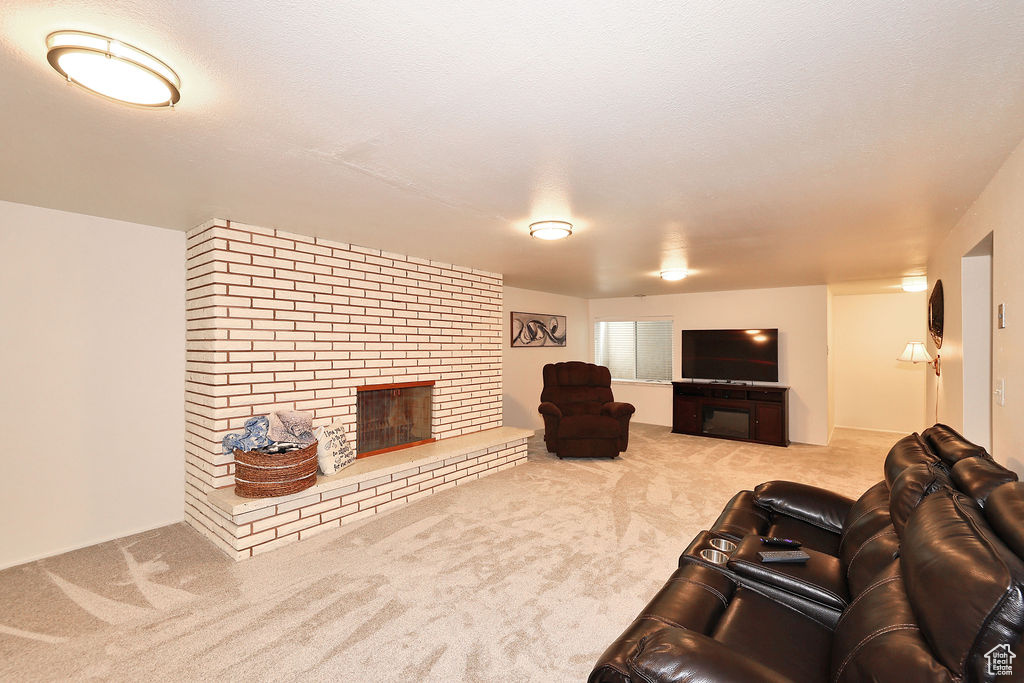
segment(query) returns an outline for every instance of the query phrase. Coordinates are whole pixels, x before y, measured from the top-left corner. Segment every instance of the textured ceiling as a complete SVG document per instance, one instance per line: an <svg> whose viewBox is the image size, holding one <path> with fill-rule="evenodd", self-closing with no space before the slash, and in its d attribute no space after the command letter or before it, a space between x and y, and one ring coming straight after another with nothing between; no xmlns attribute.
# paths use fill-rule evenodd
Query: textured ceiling
<svg viewBox="0 0 1024 683"><path fill-rule="evenodd" d="M502 272L510 285L590 297L805 284L891 277L922 271L929 244L952 226L1024 134L1024 3L966 0L906 3L877 0L850 2L536 2L256 2L65 0L59 3L6 1L0 14L0 199L183 229L217 216ZM62 83L45 61L44 36L62 27L96 31L136 44L169 62L182 76L182 101L174 111L146 111L113 104ZM577 235L558 244L528 238L527 223L542 218L568 219L578 226ZM656 271L683 264L696 272L684 282L662 283Z"/></svg>

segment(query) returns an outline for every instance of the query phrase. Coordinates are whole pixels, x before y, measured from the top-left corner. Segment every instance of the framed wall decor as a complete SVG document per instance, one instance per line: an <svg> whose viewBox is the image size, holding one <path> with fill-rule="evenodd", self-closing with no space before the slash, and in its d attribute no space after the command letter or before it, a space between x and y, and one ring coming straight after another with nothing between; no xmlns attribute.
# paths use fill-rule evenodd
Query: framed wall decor
<svg viewBox="0 0 1024 683"><path fill-rule="evenodd" d="M937 349L941 349L943 341L944 325L944 298L942 281L938 280L935 284L928 303L928 327L930 335Z"/></svg>
<svg viewBox="0 0 1024 683"><path fill-rule="evenodd" d="M529 313L525 312L511 312L511 344L512 348L523 347L566 347L566 316L562 315Z"/></svg>

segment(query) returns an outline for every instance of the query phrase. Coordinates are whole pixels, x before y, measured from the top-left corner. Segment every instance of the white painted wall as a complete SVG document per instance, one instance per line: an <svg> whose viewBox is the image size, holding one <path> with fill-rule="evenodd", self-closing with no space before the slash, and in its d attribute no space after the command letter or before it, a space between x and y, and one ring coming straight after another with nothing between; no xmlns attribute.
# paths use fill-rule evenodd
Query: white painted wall
<svg viewBox="0 0 1024 683"><path fill-rule="evenodd" d="M833 347L835 418L835 426L908 433L926 428L926 373L931 370L927 365L901 362L896 359L908 341L924 341L926 334L926 293L898 293L842 295L833 297Z"/></svg>
<svg viewBox="0 0 1024 683"><path fill-rule="evenodd" d="M945 292L945 337L941 351L943 371L937 382L933 374L929 376L929 404L939 393L939 419L961 430L964 416L962 343L963 335L961 301L961 259L989 233L993 232L993 306L1005 302L1007 313L1007 328L993 330L993 378L1005 380L1006 392L1005 406L992 405L992 454L1003 464L1024 475L1024 389L1024 269L1020 265L1024 260L1024 144L1020 144L1011 154L978 198L948 235L933 246L928 263L929 284L941 278ZM935 346L929 343L930 352L935 353Z"/></svg>
<svg viewBox="0 0 1024 683"><path fill-rule="evenodd" d="M991 449L992 385L992 267L991 238L987 239L961 260L961 303L963 339L963 436L987 449Z"/></svg>
<svg viewBox="0 0 1024 683"><path fill-rule="evenodd" d="M831 442L836 423L835 414L835 347L834 324L834 294L831 287L827 287L826 301L827 299L826 317L828 357L827 362L827 441Z"/></svg>
<svg viewBox="0 0 1024 683"><path fill-rule="evenodd" d="M780 332L780 383L790 386L790 437L792 441L824 445L828 436L827 288L818 286L712 292L589 300L591 321L602 319L634 319L638 317L669 317L674 320L673 377L680 377L680 329L752 328L778 328ZM634 421L663 425L671 425L671 386L614 383L615 400L631 402L637 407Z"/></svg>
<svg viewBox="0 0 1024 683"><path fill-rule="evenodd" d="M515 288L506 286L503 293L504 338L502 355L503 425L533 429L543 429L543 421L537 410L543 385L542 369L545 364L573 360L589 361L592 355L588 330L587 300L581 298ZM567 316L567 342L565 347L511 348L510 311L558 314Z"/></svg>
<svg viewBox="0 0 1024 683"><path fill-rule="evenodd" d="M0 426L4 440L3 471L0 482L0 568L179 521L183 519L184 339L184 233L0 201L0 368Z"/></svg>

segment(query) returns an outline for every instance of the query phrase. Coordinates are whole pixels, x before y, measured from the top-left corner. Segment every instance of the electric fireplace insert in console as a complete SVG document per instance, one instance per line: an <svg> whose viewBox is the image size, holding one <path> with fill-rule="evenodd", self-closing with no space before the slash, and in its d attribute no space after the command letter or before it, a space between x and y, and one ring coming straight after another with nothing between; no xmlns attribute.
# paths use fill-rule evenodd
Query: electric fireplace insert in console
<svg viewBox="0 0 1024 683"><path fill-rule="evenodd" d="M673 383L673 413L672 432L747 441L780 446L788 446L788 387L771 386L730 385L722 383L685 381Z"/></svg>

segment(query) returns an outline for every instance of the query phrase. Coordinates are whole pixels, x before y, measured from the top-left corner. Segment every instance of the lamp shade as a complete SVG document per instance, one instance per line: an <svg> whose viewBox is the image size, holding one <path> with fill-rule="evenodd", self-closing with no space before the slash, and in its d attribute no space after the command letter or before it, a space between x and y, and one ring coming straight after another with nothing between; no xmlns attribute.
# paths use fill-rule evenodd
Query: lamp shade
<svg viewBox="0 0 1024 683"><path fill-rule="evenodd" d="M934 360L928 352L923 342L912 341L907 343L904 349L898 358L899 361L915 363L930 363Z"/></svg>

